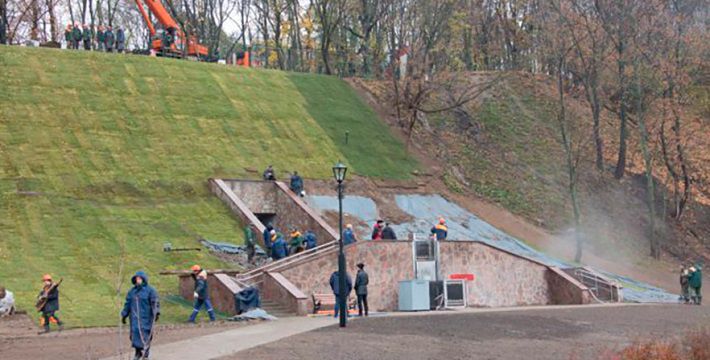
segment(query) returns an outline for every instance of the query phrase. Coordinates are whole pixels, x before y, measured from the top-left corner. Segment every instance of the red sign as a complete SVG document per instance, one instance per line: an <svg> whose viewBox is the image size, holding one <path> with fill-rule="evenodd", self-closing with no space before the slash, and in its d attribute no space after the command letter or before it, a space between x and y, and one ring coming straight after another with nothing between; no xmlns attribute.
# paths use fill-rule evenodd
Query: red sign
<svg viewBox="0 0 710 360"><path fill-rule="evenodd" d="M475 279L475 275L474 274L464 273L456 273L458 274L453 274L449 275L449 279L452 280L461 280L472 281Z"/></svg>

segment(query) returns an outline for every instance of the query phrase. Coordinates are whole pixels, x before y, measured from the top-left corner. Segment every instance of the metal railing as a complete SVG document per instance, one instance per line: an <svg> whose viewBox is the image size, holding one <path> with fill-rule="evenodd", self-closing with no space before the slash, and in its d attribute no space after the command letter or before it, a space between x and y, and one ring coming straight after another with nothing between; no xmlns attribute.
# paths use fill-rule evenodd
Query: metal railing
<svg viewBox="0 0 710 360"><path fill-rule="evenodd" d="M329 250L337 248L338 241L332 241L308 250L295 254L289 256L280 260L274 261L236 276L234 278L238 283L246 285L254 285L259 282L252 281L267 271L273 271L287 267L308 259L312 257L323 253Z"/></svg>
<svg viewBox="0 0 710 360"><path fill-rule="evenodd" d="M600 302L619 302L623 301L622 293L621 291L622 287L617 283L588 268L581 267L574 269L574 277L584 285L588 287L593 297Z"/></svg>

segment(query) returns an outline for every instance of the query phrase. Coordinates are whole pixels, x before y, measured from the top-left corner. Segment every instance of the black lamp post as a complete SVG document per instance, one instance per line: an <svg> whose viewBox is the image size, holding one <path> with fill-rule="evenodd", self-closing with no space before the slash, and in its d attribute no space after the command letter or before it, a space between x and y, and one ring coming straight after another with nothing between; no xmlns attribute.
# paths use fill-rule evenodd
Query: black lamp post
<svg viewBox="0 0 710 360"><path fill-rule="evenodd" d="M346 289L346 260L344 252L343 233L343 212L342 208L343 192L343 183L347 171L347 167L339 161L332 167L334 177L338 184L339 218L339 248L338 263L339 285L339 295L337 300L339 308L339 321L340 327L345 327L347 320L347 311L346 298L347 294Z"/></svg>

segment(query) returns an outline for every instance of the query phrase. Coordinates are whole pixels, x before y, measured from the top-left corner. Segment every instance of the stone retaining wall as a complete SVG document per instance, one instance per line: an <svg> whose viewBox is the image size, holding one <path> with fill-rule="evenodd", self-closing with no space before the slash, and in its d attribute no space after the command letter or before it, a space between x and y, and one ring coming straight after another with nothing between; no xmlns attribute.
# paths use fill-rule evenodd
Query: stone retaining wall
<svg viewBox="0 0 710 360"><path fill-rule="evenodd" d="M365 269L368 273L370 282L368 300L370 309L374 311L389 311L396 310L398 306L398 281L414 278L412 258L411 242L403 241L362 241L346 247L347 271L353 282L357 271L356 264L361 262L365 264ZM312 308L312 293L332 293L329 283L330 276L337 268L337 252L331 252L315 258L309 262L297 265L292 268L280 271L282 275L288 279L308 297L308 309Z"/></svg>
<svg viewBox="0 0 710 360"><path fill-rule="evenodd" d="M551 296L547 280L545 276L548 270L547 266L503 251L478 242L468 241L439 241L440 257L439 267L441 277L446 278L453 273L470 273L475 275L475 281L466 281L468 293L468 306L499 307L549 304Z"/></svg>

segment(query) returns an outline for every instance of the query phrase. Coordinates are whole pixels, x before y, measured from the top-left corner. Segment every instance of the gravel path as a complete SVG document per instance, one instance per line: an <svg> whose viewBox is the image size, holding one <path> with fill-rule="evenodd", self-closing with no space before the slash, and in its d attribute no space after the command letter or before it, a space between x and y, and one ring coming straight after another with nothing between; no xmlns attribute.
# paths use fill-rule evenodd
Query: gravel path
<svg viewBox="0 0 710 360"><path fill-rule="evenodd" d="M684 330L710 325L710 307L675 305L638 305L632 306L553 309L527 309L518 311L454 313L437 315L374 317L351 321L348 328L342 330L335 326L327 327L241 352L223 359L342 359L371 359L375 360L398 359L416 360L421 359L566 359L599 359L602 354L618 349L637 339L652 337L666 338L680 335Z"/></svg>

